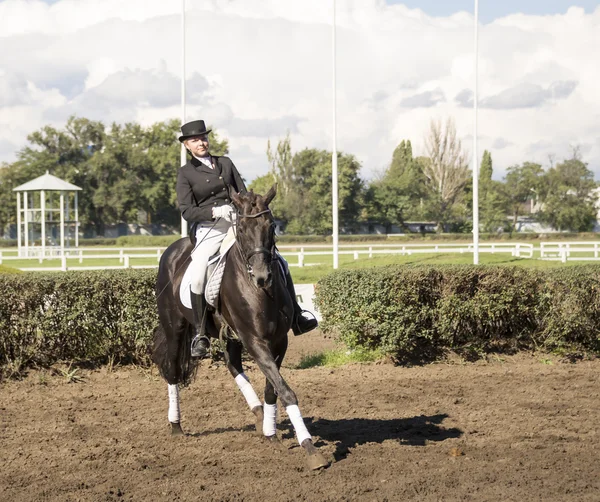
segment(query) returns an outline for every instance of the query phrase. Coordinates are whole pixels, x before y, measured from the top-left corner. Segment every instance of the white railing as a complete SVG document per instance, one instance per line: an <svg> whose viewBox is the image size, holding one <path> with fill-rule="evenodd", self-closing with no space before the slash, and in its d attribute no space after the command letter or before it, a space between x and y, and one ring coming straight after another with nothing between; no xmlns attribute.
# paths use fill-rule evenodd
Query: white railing
<svg viewBox="0 0 600 502"><path fill-rule="evenodd" d="M564 263L568 261L592 261L599 260L600 246L600 242L595 242L550 242L540 243L539 249L540 255L540 259L552 261L560 261ZM583 254L587 256L580 256ZM571 254L577 254L574 256Z"/></svg>
<svg viewBox="0 0 600 502"><path fill-rule="evenodd" d="M448 253L473 253L473 246L470 242L463 244L356 244L340 245L339 255L352 255L356 261L362 255L371 258L376 254L385 255L395 254L406 256L417 254ZM298 252L284 251L288 249L298 249L299 246L277 246L285 257L296 256L298 262L294 263L288 260L288 265L301 267L320 264L318 263L305 263L305 256L323 256L334 255L331 246L313 245L303 245ZM493 254L502 253L508 253L515 257L526 258L533 258L534 245L526 243L480 243L479 252ZM318 251L306 251L306 249L316 249L322 249Z"/></svg>
<svg viewBox="0 0 600 502"><path fill-rule="evenodd" d="M41 265L44 261L60 259L61 264L57 267L44 266L40 267L17 267L23 271L55 271L78 270L92 270L138 268L156 268L162 254L167 247L112 248L101 248L95 247L85 248L67 248L63 254L48 247L43 254L40 247L30 256L19 256L17 251L0 251L0 265L5 261L37 260ZM120 265L86 266L67 266L67 260L77 259L81 263L85 260L94 259L111 260L119 260ZM156 260L157 265L130 265L130 259L146 259L151 258ZM141 253L136 251L146 251Z"/></svg>
<svg viewBox="0 0 600 502"><path fill-rule="evenodd" d="M51 271L144 268L156 268L166 247L115 248L82 247L65 249L64 256L55 256L51 249L46 249L45 257L39 256L19 257L16 249L0 249L0 264L6 262L9 266L11 261L37 260L41 266L46 260L60 260L60 266L17 267L24 271ZM600 241L593 242L543 242L538 244L502 242L498 243L480 243L479 248L480 253L498 254L503 253L519 258L536 258L563 262L572 261L587 261L600 260ZM406 244L384 243L366 244L354 243L339 245L339 255L353 256L354 260L369 258L379 255L396 255L407 256L420 254L473 253L473 243L425 244ZM290 266L301 267L324 264L311 258L316 256L329 257L333 255L332 246L327 244L313 244L293 245L289 244L277 246L288 261ZM86 266L84 262L91 259L100 260L118 260L118 264L112 265ZM150 259L155 263L142 265L132 265L131 261L137 259ZM71 262L77 260L80 265L67 265L67 261Z"/></svg>
<svg viewBox="0 0 600 502"><path fill-rule="evenodd" d="M18 267L24 271L53 271L139 268L156 268L165 247L121 248L72 248L66 249L64 255L57 257L48 251L45 258L41 256L20 257L16 251L0 251L0 265L3 261L24 260L38 260L41 265L44 260L55 259L60 259L60 266ZM454 244L363 244L358 243L340 245L339 255L351 255L356 260L363 258L371 258L376 255L394 255L409 256L415 254L448 253L473 253L473 247L472 243ZM303 267L323 264L318 262L306 262L306 257L321 256L325 257L333 255L332 245L311 244L301 245L282 245L278 247L291 266ZM480 252L493 254L500 253L508 253L515 257L526 258L533 258L534 248L532 244L518 243L486 243L480 245ZM87 266L67 266L67 260L77 259L80 264L91 259L119 260L119 265ZM149 259L156 259L156 265L131 265L131 259Z"/></svg>

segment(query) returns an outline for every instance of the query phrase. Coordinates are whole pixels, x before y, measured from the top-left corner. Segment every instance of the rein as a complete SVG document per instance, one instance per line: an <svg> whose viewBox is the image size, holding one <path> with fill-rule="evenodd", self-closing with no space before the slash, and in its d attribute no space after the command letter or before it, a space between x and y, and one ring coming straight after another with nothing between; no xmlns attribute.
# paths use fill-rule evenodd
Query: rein
<svg viewBox="0 0 600 502"><path fill-rule="evenodd" d="M259 216L264 214L271 213L271 211L270 209L266 209L255 214L244 214L239 212L237 213L238 217L245 218L255 218Z"/></svg>

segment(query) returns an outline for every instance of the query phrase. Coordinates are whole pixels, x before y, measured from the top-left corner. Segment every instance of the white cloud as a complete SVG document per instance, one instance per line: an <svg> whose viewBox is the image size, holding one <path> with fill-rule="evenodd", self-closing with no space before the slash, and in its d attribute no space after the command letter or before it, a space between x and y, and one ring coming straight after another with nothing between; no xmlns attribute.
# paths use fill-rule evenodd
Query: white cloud
<svg viewBox="0 0 600 502"><path fill-rule="evenodd" d="M38 0L3 0L0 7L0 121L1 161L15 158L6 145L24 146L27 134L48 123L60 126L72 113L109 122L135 120L146 123L180 116L180 2L153 0L60 0L50 6ZM204 118L230 140L232 158L249 180L267 171L265 153L267 137L275 141L290 131L294 150L306 147L331 148L331 3L320 0L196 0L187 3L187 119ZM386 165L400 140L410 138L418 155L429 120L453 115L466 149L472 149L466 140L472 132L472 18L465 12L445 18L431 18L419 10L375 0L337 0L338 44L337 58L338 148L356 155L363 163L365 177ZM592 168L600 173L600 149L597 128L600 112L600 65L595 64L595 54L600 53L600 8L590 15L575 7L562 16L510 16L480 27L480 146L492 151L496 178L511 164L528 160L546 162L548 153L568 154L570 144L592 145L584 153Z"/></svg>

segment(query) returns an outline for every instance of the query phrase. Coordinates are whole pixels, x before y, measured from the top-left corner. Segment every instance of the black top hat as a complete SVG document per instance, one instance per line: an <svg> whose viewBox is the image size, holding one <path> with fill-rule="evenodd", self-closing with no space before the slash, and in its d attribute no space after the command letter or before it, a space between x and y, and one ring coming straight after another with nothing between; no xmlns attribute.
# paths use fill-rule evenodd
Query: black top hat
<svg viewBox="0 0 600 502"><path fill-rule="evenodd" d="M181 126L181 131L182 135L179 137L179 141L182 142L190 137L204 135L209 133L212 131L206 129L205 122L202 120L195 120L187 123Z"/></svg>

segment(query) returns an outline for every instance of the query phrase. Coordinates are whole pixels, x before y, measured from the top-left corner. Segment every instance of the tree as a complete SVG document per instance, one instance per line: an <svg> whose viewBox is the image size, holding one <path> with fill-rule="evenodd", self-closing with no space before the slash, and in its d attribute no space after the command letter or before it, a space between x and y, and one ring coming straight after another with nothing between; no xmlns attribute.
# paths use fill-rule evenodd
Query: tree
<svg viewBox="0 0 600 502"><path fill-rule="evenodd" d="M366 218L370 221L378 222L384 225L389 234L392 225L404 226L407 219L419 216L420 203L424 194L423 188L424 184L423 175L418 163L413 159L411 140L402 140L393 153L391 163L384 173L372 181L368 187L365 195L366 211Z"/></svg>
<svg viewBox="0 0 600 502"><path fill-rule="evenodd" d="M480 222L485 232L494 232L505 227L508 208L508 202L505 196L502 183L497 181L492 180L493 170L493 165L491 153L485 149L483 154L479 172L479 198Z"/></svg>
<svg viewBox="0 0 600 502"><path fill-rule="evenodd" d="M331 153L324 150L305 149L292 155L289 135L279 143L276 152L270 155L272 168L269 174L256 178L248 188L264 194L276 180L279 183L287 184L287 192L281 189L271 205L274 215L286 222L287 233L302 234L317 233L324 234L332 232L332 174ZM359 177L360 163L352 156L338 152L338 195L340 228L349 230L356 227L362 207L362 182ZM268 151L272 150L269 143Z"/></svg>
<svg viewBox="0 0 600 502"><path fill-rule="evenodd" d="M594 182L593 174L575 151L573 157L549 169L543 177L539 186L539 196L542 203L542 207L539 213L539 220L559 230L578 231L590 231L593 227L596 220L597 211L595 205L598 196L592 191L598 185Z"/></svg>
<svg viewBox="0 0 600 502"><path fill-rule="evenodd" d="M0 171L0 229L11 223L16 223L16 203L13 188L42 175L47 171L60 178L81 187L84 193L90 193L89 178L89 160L104 147L105 135L103 123L71 116L62 130L46 126L28 136L29 145L19 151L15 162L5 165ZM93 207L89 198L79 197L79 220L85 225L91 218Z"/></svg>
<svg viewBox="0 0 600 502"><path fill-rule="evenodd" d="M123 222L138 222L140 214L147 214L144 223L150 222L177 225L180 219L175 192L177 172L180 166L180 145L177 139L180 121L174 120L156 123L148 127L143 127L136 123L112 124L107 135L104 124L83 118L70 117L63 130L46 126L28 136L30 144L17 153L17 161L0 169L0 228L16 220L13 188L43 174L47 171L82 188L79 198L79 217L84 230L94 228L98 233L103 234L105 225ZM212 154L223 155L228 152L228 141L219 137L214 130L209 136Z"/></svg>
<svg viewBox="0 0 600 502"><path fill-rule="evenodd" d="M493 169L491 153L485 149L484 151L480 167L479 173L479 177L480 187L485 189L492 180Z"/></svg>
<svg viewBox="0 0 600 502"><path fill-rule="evenodd" d="M292 164L291 140L289 130L286 137L278 142L277 146L274 152L271 149L271 144L269 139L267 145L267 158L270 165L270 173L274 180L278 183L281 194L286 198L294 182L294 172Z"/></svg>
<svg viewBox="0 0 600 502"><path fill-rule="evenodd" d="M431 121L429 131L425 138L426 153L430 161L423 165L423 172L427 180L427 186L430 192L429 209L430 216L438 222L438 229L443 229L443 224L451 218L452 209L459 199L470 175L468 167L467 156L463 149L460 141L456 136L456 129L452 119L447 119L445 127L438 121Z"/></svg>
<svg viewBox="0 0 600 502"><path fill-rule="evenodd" d="M533 198L540 183L540 176L544 173L540 164L526 162L521 165L510 166L505 177L504 193L507 203L507 207L512 217L512 227L514 231L517 225L518 217L524 213L524 205L532 198Z"/></svg>
<svg viewBox="0 0 600 502"><path fill-rule="evenodd" d="M301 195L293 227L289 232L327 234L332 232L333 227L332 216L332 153L324 150L304 149L293 156L293 166L296 177L296 187L302 187L296 194ZM338 172L338 211L339 223L341 231L351 231L357 227L362 207L362 199L363 183L359 176L361 165L353 155L338 152L337 156Z"/></svg>

